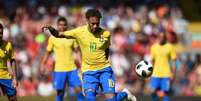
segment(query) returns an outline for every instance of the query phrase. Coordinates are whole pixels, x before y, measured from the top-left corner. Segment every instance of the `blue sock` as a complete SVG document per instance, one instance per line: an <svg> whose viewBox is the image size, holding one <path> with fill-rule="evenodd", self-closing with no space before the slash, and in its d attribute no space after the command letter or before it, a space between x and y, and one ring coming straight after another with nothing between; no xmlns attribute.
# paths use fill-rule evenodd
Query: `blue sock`
<svg viewBox="0 0 201 101"><path fill-rule="evenodd" d="M57 101L63 101L64 93L59 93L58 95L57 93L56 100Z"/></svg>
<svg viewBox="0 0 201 101"><path fill-rule="evenodd" d="M86 93L85 91L85 95L86 101L96 101L96 96L95 92L91 91L87 91Z"/></svg>
<svg viewBox="0 0 201 101"><path fill-rule="evenodd" d="M83 92L80 92L76 94L77 96L77 101L84 101L84 97L82 93Z"/></svg>
<svg viewBox="0 0 201 101"><path fill-rule="evenodd" d="M170 97L168 96L164 96L163 99L163 101L170 101Z"/></svg>
<svg viewBox="0 0 201 101"><path fill-rule="evenodd" d="M116 95L116 100L113 101L121 101L126 98L127 98L127 93L125 92L117 92Z"/></svg>
<svg viewBox="0 0 201 101"><path fill-rule="evenodd" d="M152 101L159 101L159 97L155 94L152 94L151 97Z"/></svg>

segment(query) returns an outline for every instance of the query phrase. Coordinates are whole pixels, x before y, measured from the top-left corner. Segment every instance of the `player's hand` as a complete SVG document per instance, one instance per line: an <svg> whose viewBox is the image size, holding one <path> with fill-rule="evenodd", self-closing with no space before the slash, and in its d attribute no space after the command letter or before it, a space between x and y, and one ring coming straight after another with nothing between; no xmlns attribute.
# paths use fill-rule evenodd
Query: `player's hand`
<svg viewBox="0 0 201 101"><path fill-rule="evenodd" d="M18 82L16 78L13 78L12 80L12 84L15 89L18 85Z"/></svg>
<svg viewBox="0 0 201 101"><path fill-rule="evenodd" d="M44 66L40 66L40 67L39 71L41 75L47 75L51 72L53 72Z"/></svg>
<svg viewBox="0 0 201 101"><path fill-rule="evenodd" d="M50 34L56 37L60 37L59 32L53 27L49 25L45 25L47 26L42 27L42 32L46 32L48 29L50 32Z"/></svg>
<svg viewBox="0 0 201 101"><path fill-rule="evenodd" d="M46 69L45 66L40 66L39 72L41 73L39 74L45 74L46 73Z"/></svg>
<svg viewBox="0 0 201 101"><path fill-rule="evenodd" d="M53 27L49 25L46 25L42 27L42 32L44 32L48 30L53 28Z"/></svg>

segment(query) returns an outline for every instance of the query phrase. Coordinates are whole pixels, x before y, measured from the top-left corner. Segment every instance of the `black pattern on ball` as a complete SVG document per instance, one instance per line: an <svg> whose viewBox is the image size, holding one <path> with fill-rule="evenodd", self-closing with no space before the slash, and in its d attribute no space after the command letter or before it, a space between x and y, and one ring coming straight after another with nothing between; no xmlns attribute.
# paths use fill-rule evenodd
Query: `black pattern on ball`
<svg viewBox="0 0 201 101"><path fill-rule="evenodd" d="M148 75L146 73L144 69L142 72L142 76L145 77Z"/></svg>
<svg viewBox="0 0 201 101"><path fill-rule="evenodd" d="M142 65L141 64L137 66L137 70L138 68L139 70Z"/></svg>
<svg viewBox="0 0 201 101"><path fill-rule="evenodd" d="M148 70L152 72L153 71L153 67L149 67Z"/></svg>
<svg viewBox="0 0 201 101"><path fill-rule="evenodd" d="M147 66L148 64L148 62L144 60L144 62Z"/></svg>

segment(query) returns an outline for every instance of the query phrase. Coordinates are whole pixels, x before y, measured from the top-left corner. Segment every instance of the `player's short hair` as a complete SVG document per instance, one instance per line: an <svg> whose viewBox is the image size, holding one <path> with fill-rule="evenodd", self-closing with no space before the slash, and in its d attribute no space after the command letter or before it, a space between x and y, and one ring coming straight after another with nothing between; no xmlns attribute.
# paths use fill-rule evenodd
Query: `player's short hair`
<svg viewBox="0 0 201 101"><path fill-rule="evenodd" d="M67 19L64 17L59 17L57 21L57 23L61 21L63 21L67 23Z"/></svg>
<svg viewBox="0 0 201 101"><path fill-rule="evenodd" d="M0 29L3 29L3 26L0 22Z"/></svg>
<svg viewBox="0 0 201 101"><path fill-rule="evenodd" d="M102 18L102 16L99 10L95 9L88 9L85 15L88 20L90 17L95 17Z"/></svg>

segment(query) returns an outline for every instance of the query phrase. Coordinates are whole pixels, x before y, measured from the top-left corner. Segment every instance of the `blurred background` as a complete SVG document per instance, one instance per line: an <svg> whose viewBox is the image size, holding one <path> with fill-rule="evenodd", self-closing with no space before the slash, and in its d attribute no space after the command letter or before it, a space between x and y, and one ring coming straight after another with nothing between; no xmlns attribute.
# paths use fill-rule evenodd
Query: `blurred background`
<svg viewBox="0 0 201 101"><path fill-rule="evenodd" d="M41 75L38 71L41 57L42 57L46 47L48 35L41 32L41 27L45 25L51 25L55 26L58 16L63 16L67 18L69 25L69 29L86 24L84 13L89 8L95 7L99 9L103 15L101 22L101 26L109 30L112 35L112 45L110 48L111 52L110 57L116 77L116 81L117 91L121 91L125 87L129 88L134 94L150 96L149 80L143 80L138 78L135 73L134 69L136 62L142 59L150 60L149 50L151 45L156 41L156 37L159 31L165 30L168 36L168 41L173 44L177 52L178 59L177 60L177 74L175 79L172 83L172 95L177 96L201 96L201 0L0 0L0 21L4 26L4 39L7 40L12 41L16 55L16 57L18 64L18 75L17 79L21 82L18 88L17 87L18 96L51 96L55 94L54 90L53 90L51 81L52 79L51 72L54 62L54 55L49 59L46 66L49 70L49 73L45 75ZM74 96L74 92L71 88L67 88L67 95L71 95ZM78 67L81 65L77 62Z"/></svg>

